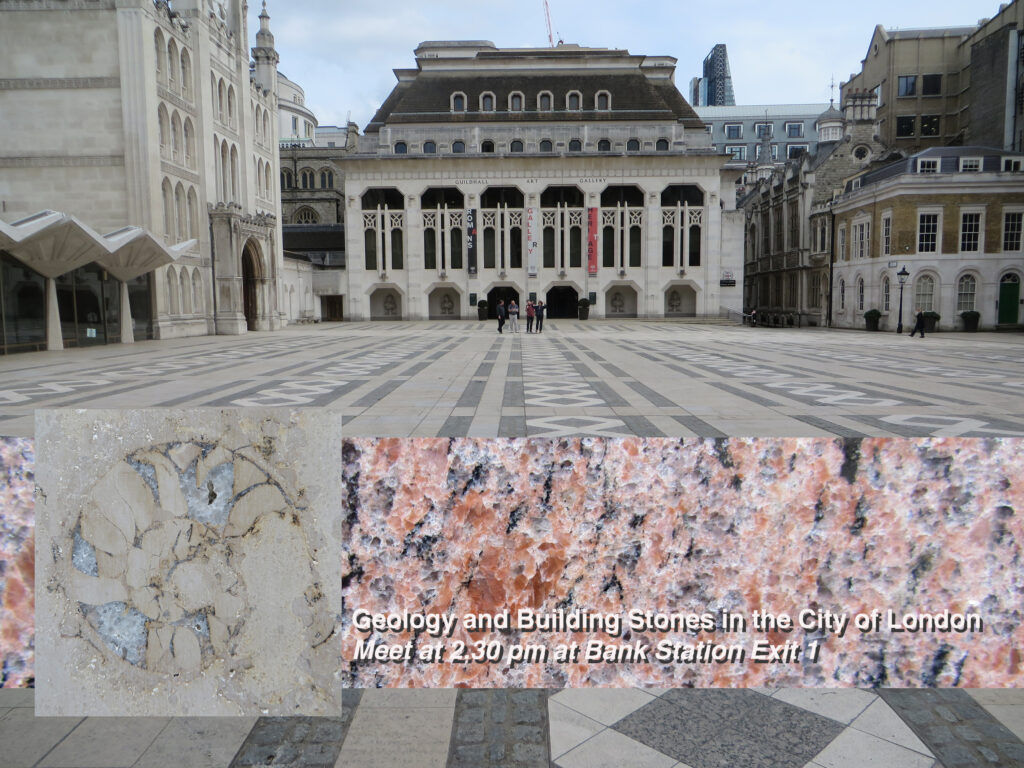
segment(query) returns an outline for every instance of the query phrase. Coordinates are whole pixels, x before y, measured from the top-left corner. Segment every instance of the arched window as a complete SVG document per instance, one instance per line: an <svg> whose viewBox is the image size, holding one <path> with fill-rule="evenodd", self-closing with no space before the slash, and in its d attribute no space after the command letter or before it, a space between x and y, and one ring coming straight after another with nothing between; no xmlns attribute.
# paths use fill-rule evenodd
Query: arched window
<svg viewBox="0 0 1024 768"><path fill-rule="evenodd" d="M154 33L156 71L157 81L161 85L166 83L166 50L163 35L159 27Z"/></svg>
<svg viewBox="0 0 1024 768"><path fill-rule="evenodd" d="M235 95L233 86L229 86L228 89L227 114L227 120L228 124L233 126L235 123Z"/></svg>
<svg viewBox="0 0 1024 768"><path fill-rule="evenodd" d="M171 124L171 151L174 162L179 163L183 162L182 151L182 126L180 117L176 109L172 115Z"/></svg>
<svg viewBox="0 0 1024 768"><path fill-rule="evenodd" d="M188 234L190 238L198 238L199 221L198 220L198 199L194 187L190 187L188 193Z"/></svg>
<svg viewBox="0 0 1024 768"><path fill-rule="evenodd" d="M606 139L601 139L598 143L598 151L605 152L611 151L611 144L610 140Z"/></svg>
<svg viewBox="0 0 1024 768"><path fill-rule="evenodd" d="M452 143L452 152L458 154L465 153L465 144L462 140L457 140Z"/></svg>
<svg viewBox="0 0 1024 768"><path fill-rule="evenodd" d="M551 111L552 109L553 100L551 92L547 91L543 91L538 96L538 111Z"/></svg>
<svg viewBox="0 0 1024 768"><path fill-rule="evenodd" d="M862 278L858 278L857 285L857 307L858 311L864 311L865 286L864 281Z"/></svg>
<svg viewBox="0 0 1024 768"><path fill-rule="evenodd" d="M265 197L269 200L273 200L273 193L271 181L271 164L267 163L264 167L265 179L264 177Z"/></svg>
<svg viewBox="0 0 1024 768"><path fill-rule="evenodd" d="M293 180L291 171L287 169L282 169L281 174L281 186L283 190L287 190L292 188L293 184Z"/></svg>
<svg viewBox="0 0 1024 768"><path fill-rule="evenodd" d="M200 316L204 313L204 306L201 277L198 269L194 269L192 273L193 311Z"/></svg>
<svg viewBox="0 0 1024 768"><path fill-rule="evenodd" d="M334 187L334 183L333 172L330 170L322 170L320 176L320 182L321 188L330 189Z"/></svg>
<svg viewBox="0 0 1024 768"><path fill-rule="evenodd" d="M184 157L185 165L190 168L195 168L196 159L195 152L195 135L191 120L190 118L186 118L183 126L184 144Z"/></svg>
<svg viewBox="0 0 1024 768"><path fill-rule="evenodd" d="M217 87L217 96L218 100L217 107L218 112L217 117L219 121L223 123L226 122L227 108L227 95L225 85L223 79L219 79Z"/></svg>
<svg viewBox="0 0 1024 768"><path fill-rule="evenodd" d="M494 153L494 142L490 140L484 140L481 145L481 153Z"/></svg>
<svg viewBox="0 0 1024 768"><path fill-rule="evenodd" d="M976 294L977 280L972 274L965 274L958 280L957 307L957 312L972 311L976 310Z"/></svg>
<svg viewBox="0 0 1024 768"><path fill-rule="evenodd" d="M173 191L169 179L165 178L162 183L163 218L165 241L169 242L174 233L174 220Z"/></svg>
<svg viewBox="0 0 1024 768"><path fill-rule="evenodd" d="M539 146L540 151L545 153L553 151L553 147L551 139L541 139Z"/></svg>
<svg viewBox="0 0 1024 768"><path fill-rule="evenodd" d="M176 315L180 314L180 305L178 293L178 284L177 273L173 267L168 267L166 275L168 298L168 314L172 315Z"/></svg>
<svg viewBox="0 0 1024 768"><path fill-rule="evenodd" d="M581 140L577 139L571 139L568 148L570 152L578 152L582 151L582 144Z"/></svg>
<svg viewBox="0 0 1024 768"><path fill-rule="evenodd" d="M493 112L495 109L495 99L494 94L490 92L487 92L480 95L480 110L484 112Z"/></svg>
<svg viewBox="0 0 1024 768"><path fill-rule="evenodd" d="M407 154L407 143L400 141L394 144L393 148L394 154L400 154L402 155Z"/></svg>
<svg viewBox="0 0 1024 768"><path fill-rule="evenodd" d="M890 311L890 280L888 276L884 276L881 284L882 294L882 311L886 312Z"/></svg>
<svg viewBox="0 0 1024 768"><path fill-rule="evenodd" d="M452 95L452 111L457 112L466 112L466 97L464 93L459 92Z"/></svg>
<svg viewBox="0 0 1024 768"><path fill-rule="evenodd" d="M630 138L627 143L627 151L635 152L640 150L640 144L639 140L635 138Z"/></svg>
<svg viewBox="0 0 1024 768"><path fill-rule="evenodd" d="M595 102L595 108L599 111L606 111L610 110L610 94L606 91L601 91L596 95Z"/></svg>
<svg viewBox="0 0 1024 768"><path fill-rule="evenodd" d="M914 304L918 311L926 312L935 311L934 302L935 282L933 277L926 274L918 277L915 283L915 291Z"/></svg>
<svg viewBox="0 0 1024 768"><path fill-rule="evenodd" d="M667 139L662 138L657 140L656 145L656 151L663 152L667 152L669 149L669 143Z"/></svg>
<svg viewBox="0 0 1024 768"><path fill-rule="evenodd" d="M231 164L231 201L238 201L239 178L238 155L237 148L232 145L230 158Z"/></svg>
<svg viewBox="0 0 1024 768"><path fill-rule="evenodd" d="M184 241L187 237L186 233L188 224L186 196L183 185L179 182L176 187L174 195L175 203L175 230L178 242Z"/></svg>
<svg viewBox="0 0 1024 768"><path fill-rule="evenodd" d="M317 224L320 220L319 215L312 209L308 207L302 207L295 213L294 218L295 223L300 224Z"/></svg>
<svg viewBox="0 0 1024 768"><path fill-rule="evenodd" d="M182 48L180 61L181 73L181 90L184 97L191 100L192 96L192 73L190 59L188 52Z"/></svg>
<svg viewBox="0 0 1024 768"><path fill-rule="evenodd" d="M270 124L268 113L267 111L264 111L263 116L263 132L264 140L267 144L271 142Z"/></svg>
<svg viewBox="0 0 1024 768"><path fill-rule="evenodd" d="M176 42L172 39L168 42L167 57L167 80L168 88L173 91L177 91L178 87L178 79L179 73L176 71L178 67L179 55Z"/></svg>
<svg viewBox="0 0 1024 768"><path fill-rule="evenodd" d="M515 153L522 153L524 148L523 142L520 140L513 140L510 144L510 152Z"/></svg>
<svg viewBox="0 0 1024 768"><path fill-rule="evenodd" d="M572 91L567 94L566 105L567 110L572 111L579 111L581 108L581 103L582 101L580 91Z"/></svg>
<svg viewBox="0 0 1024 768"><path fill-rule="evenodd" d="M167 157L170 150L170 123L167 111L162 102L158 107L158 122L159 140L161 156Z"/></svg>
<svg viewBox="0 0 1024 768"><path fill-rule="evenodd" d="M435 154L437 151L437 147L435 141L425 141L423 145L423 152L427 154Z"/></svg>
<svg viewBox="0 0 1024 768"><path fill-rule="evenodd" d="M523 111L524 105L524 98L522 92L514 92L509 95L509 111L518 112Z"/></svg>
<svg viewBox="0 0 1024 768"><path fill-rule="evenodd" d="M182 269L179 276L181 302L182 314L188 315L192 315L192 294L190 282L186 269Z"/></svg>
<svg viewBox="0 0 1024 768"><path fill-rule="evenodd" d="M310 169L303 169L300 173L300 189L313 189L315 186L315 177L314 172Z"/></svg>
<svg viewBox="0 0 1024 768"><path fill-rule="evenodd" d="M839 285L839 307L841 311L845 311L845 280L840 278Z"/></svg>

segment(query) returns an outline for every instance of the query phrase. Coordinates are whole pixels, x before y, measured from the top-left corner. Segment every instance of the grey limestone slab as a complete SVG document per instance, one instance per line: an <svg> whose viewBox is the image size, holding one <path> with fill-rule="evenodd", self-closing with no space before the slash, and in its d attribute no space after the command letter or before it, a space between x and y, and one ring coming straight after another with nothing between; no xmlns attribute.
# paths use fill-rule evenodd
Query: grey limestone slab
<svg viewBox="0 0 1024 768"><path fill-rule="evenodd" d="M341 522L336 505L340 495L340 412L251 409L237 410L37 411L36 586L37 714L136 716L336 715L340 710L340 600Z"/></svg>

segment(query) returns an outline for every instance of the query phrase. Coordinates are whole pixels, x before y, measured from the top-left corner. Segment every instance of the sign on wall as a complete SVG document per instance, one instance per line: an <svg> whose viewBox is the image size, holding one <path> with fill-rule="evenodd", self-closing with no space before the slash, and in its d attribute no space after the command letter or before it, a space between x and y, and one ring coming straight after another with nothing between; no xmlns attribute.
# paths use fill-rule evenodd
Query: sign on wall
<svg viewBox="0 0 1024 768"><path fill-rule="evenodd" d="M467 257L468 275L477 275L477 246L476 209L466 209L466 216Z"/></svg>
<svg viewBox="0 0 1024 768"><path fill-rule="evenodd" d="M598 208L592 207L588 209L588 232L587 249L588 271L589 276L598 274L598 234L599 230L598 223Z"/></svg>
<svg viewBox="0 0 1024 768"><path fill-rule="evenodd" d="M538 275L539 247L539 214L536 206L526 208L527 264L528 276L534 277Z"/></svg>

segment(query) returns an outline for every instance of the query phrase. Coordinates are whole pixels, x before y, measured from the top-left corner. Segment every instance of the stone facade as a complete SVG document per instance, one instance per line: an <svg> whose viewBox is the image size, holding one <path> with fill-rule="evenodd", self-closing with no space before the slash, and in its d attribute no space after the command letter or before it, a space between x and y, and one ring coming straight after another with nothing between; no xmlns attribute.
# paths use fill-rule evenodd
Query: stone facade
<svg viewBox="0 0 1024 768"><path fill-rule="evenodd" d="M488 299L492 315L497 299L545 299L553 317L576 316L578 300L589 298L593 317L717 316L723 307L738 310L742 298L742 215L735 211L735 181L742 171L724 170L728 158L713 151L705 127L673 85L674 59L631 55L627 52L562 45L555 49L498 49L486 42L421 43L415 70L395 70L400 82L360 138L334 150L285 149L282 153L285 216L288 222L343 226L346 270L333 279L316 274L350 319L476 318L478 301ZM337 169L335 188L321 184L323 171ZM312 173L316 184L302 186L304 168Z"/></svg>
<svg viewBox="0 0 1024 768"><path fill-rule="evenodd" d="M0 54L5 79L0 80L0 112L5 139L0 158L0 191L6 220L13 221L43 209L62 210L102 233L130 225L144 228L168 245L192 242L192 248L173 265L156 270L140 294L148 319L147 334L157 338L278 328L283 322L278 296L281 277L281 249L276 72L277 57L264 8L251 73L244 0L178 0L172 7L162 0L100 0L84 3L20 0L0 7Z"/></svg>

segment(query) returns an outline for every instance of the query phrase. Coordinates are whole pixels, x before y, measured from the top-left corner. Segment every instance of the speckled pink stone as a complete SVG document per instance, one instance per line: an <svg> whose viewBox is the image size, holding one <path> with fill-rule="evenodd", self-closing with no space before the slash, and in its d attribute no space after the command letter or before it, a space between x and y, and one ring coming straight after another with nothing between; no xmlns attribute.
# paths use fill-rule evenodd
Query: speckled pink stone
<svg viewBox="0 0 1024 768"><path fill-rule="evenodd" d="M345 441L344 526L350 548L343 566L345 683L353 687L558 686L1012 686L1024 683L1024 569L1021 564L1024 440L953 439L869 439L851 442L829 439L623 440L363 439ZM807 607L851 614L878 608L904 612L956 611L981 614L986 626L982 634L827 634L818 663L715 665L661 663L477 665L352 661L359 634L350 624L354 609L468 614L521 607L549 611L559 607L622 613L632 608L679 612L774 610L794 614ZM454 639L554 644L588 639L585 634L469 634L460 628ZM751 632L703 639L747 644L766 635ZM810 639L800 629L766 637L775 643ZM664 637L694 644L694 635L631 635L654 644ZM373 635L380 642L405 643L412 635L384 632Z"/></svg>
<svg viewBox="0 0 1024 768"><path fill-rule="evenodd" d="M18 438L0 438L0 671L0 687L24 687L30 685L34 677L34 480L33 476L34 462L32 440Z"/></svg>

